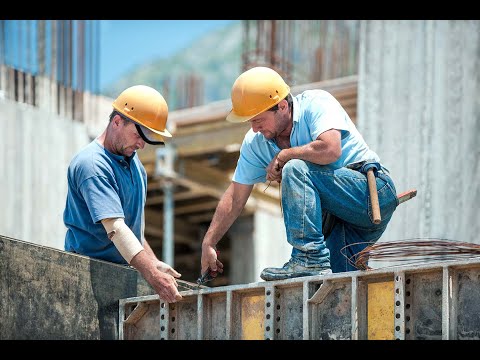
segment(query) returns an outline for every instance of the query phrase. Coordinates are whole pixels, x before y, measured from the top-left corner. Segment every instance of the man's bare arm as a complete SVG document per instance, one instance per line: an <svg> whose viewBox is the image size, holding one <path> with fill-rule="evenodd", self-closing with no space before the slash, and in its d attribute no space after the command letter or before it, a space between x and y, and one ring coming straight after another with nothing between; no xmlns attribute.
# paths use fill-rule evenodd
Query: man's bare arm
<svg viewBox="0 0 480 360"><path fill-rule="evenodd" d="M174 277L171 275L159 270L149 254L145 250L141 251L131 260L130 265L139 271L148 283L152 286L159 296L160 298L169 303L173 303L183 298L178 291L178 285Z"/></svg>
<svg viewBox="0 0 480 360"><path fill-rule="evenodd" d="M201 269L202 275L209 267L213 271L222 271L223 265L217 258L216 245L238 217L242 211L253 189L253 185L248 185L232 182L223 195L218 204L210 225L204 237L202 244L202 250Z"/></svg>
<svg viewBox="0 0 480 360"><path fill-rule="evenodd" d="M143 244L145 251L149 254L158 270L171 275L177 278L182 277L180 276L182 275L169 265L163 261L159 260L151 248L147 240L144 237L144 242Z"/></svg>
<svg viewBox="0 0 480 360"><path fill-rule="evenodd" d="M316 140L302 146L294 147L281 150L276 158L279 168L281 169L285 163L292 159L300 159L321 165L326 165L336 161L341 155L341 131L334 129L330 129L319 135Z"/></svg>
<svg viewBox="0 0 480 360"><path fill-rule="evenodd" d="M156 260L154 261L155 256L151 257L153 253L147 242L147 251L140 243L129 227L125 223L123 218L102 219L102 224L106 230L109 238L114 244L121 254L129 264L139 271L145 279L154 289L163 300L172 303L182 299L182 297L177 290L178 284L173 276L158 269Z"/></svg>

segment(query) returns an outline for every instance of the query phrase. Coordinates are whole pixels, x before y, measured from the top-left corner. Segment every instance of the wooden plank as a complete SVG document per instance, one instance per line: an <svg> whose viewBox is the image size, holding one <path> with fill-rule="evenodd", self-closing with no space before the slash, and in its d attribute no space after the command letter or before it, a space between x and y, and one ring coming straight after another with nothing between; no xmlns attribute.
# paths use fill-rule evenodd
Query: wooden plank
<svg viewBox="0 0 480 360"><path fill-rule="evenodd" d="M178 192L173 195L174 199L174 201L189 200L197 198L204 196L209 194L202 193L197 191L187 190L188 191ZM163 204L164 200L164 195L155 195L153 196L148 196L146 206L152 205L156 205Z"/></svg>

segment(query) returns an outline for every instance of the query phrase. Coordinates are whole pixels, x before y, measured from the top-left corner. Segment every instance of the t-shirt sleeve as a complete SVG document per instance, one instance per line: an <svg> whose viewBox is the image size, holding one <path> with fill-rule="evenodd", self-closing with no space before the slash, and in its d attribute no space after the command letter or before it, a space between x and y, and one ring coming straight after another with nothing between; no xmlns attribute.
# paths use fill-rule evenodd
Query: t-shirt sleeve
<svg viewBox="0 0 480 360"><path fill-rule="evenodd" d="M103 219L117 217L124 217L123 209L115 184L106 177L100 176L92 176L81 183L79 190L82 195L89 210L92 219L94 223L100 222Z"/></svg>
<svg viewBox="0 0 480 360"><path fill-rule="evenodd" d="M323 99L314 98L307 110L308 114L310 134L312 140L315 140L319 135L328 130L333 129L341 130L343 132L348 132L348 124L345 112L339 103L335 101L331 101L327 102Z"/></svg>
<svg viewBox="0 0 480 360"><path fill-rule="evenodd" d="M234 174L232 180L239 183L247 185L252 185L256 183L265 182L266 180L266 168L267 164L258 157L258 155L253 152L250 146L249 146L244 142L240 150L240 154Z"/></svg>

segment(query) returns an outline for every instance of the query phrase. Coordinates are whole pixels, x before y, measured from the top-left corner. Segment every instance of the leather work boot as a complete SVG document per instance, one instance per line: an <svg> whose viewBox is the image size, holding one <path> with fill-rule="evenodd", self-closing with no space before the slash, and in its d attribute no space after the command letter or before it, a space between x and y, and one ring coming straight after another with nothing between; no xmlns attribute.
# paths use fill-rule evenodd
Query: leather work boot
<svg viewBox="0 0 480 360"><path fill-rule="evenodd" d="M329 267L319 266L304 266L294 262L291 259L280 268L276 268L272 267L266 268L261 272L260 276L263 280L268 281L288 279L298 277L317 275L325 275L333 273Z"/></svg>

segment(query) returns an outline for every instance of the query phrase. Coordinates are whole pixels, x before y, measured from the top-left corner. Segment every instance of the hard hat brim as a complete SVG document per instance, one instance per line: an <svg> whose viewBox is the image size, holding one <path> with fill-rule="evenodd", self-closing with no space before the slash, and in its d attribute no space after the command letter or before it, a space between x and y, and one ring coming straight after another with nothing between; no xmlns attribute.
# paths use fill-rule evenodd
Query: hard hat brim
<svg viewBox="0 0 480 360"><path fill-rule="evenodd" d="M231 110L229 114L226 116L226 120L229 122L234 123L240 123L249 121L251 119L261 113L261 112L257 114L246 116L241 116L237 115Z"/></svg>
<svg viewBox="0 0 480 360"><path fill-rule="evenodd" d="M121 112L127 119L133 122L143 128L146 129L146 132L150 131L158 135L165 137L172 137L172 135L166 128L163 130L157 130L150 127L148 127L142 124L126 114L125 114L122 112ZM152 137L156 136L152 134Z"/></svg>
<svg viewBox="0 0 480 360"><path fill-rule="evenodd" d="M161 132L162 133L163 133L161 136L159 131L146 127L135 122L135 125L139 134L145 142L146 142L152 145L164 145L164 140L163 136L162 135L165 134L164 136L171 137L171 134L165 128L165 131Z"/></svg>
<svg viewBox="0 0 480 360"><path fill-rule="evenodd" d="M154 129L150 127L144 126L146 125L138 124L141 126L146 129L147 129L152 132L158 135L165 137L172 137L172 135L166 128L163 130L162 131ZM154 136L153 134L152 136Z"/></svg>

